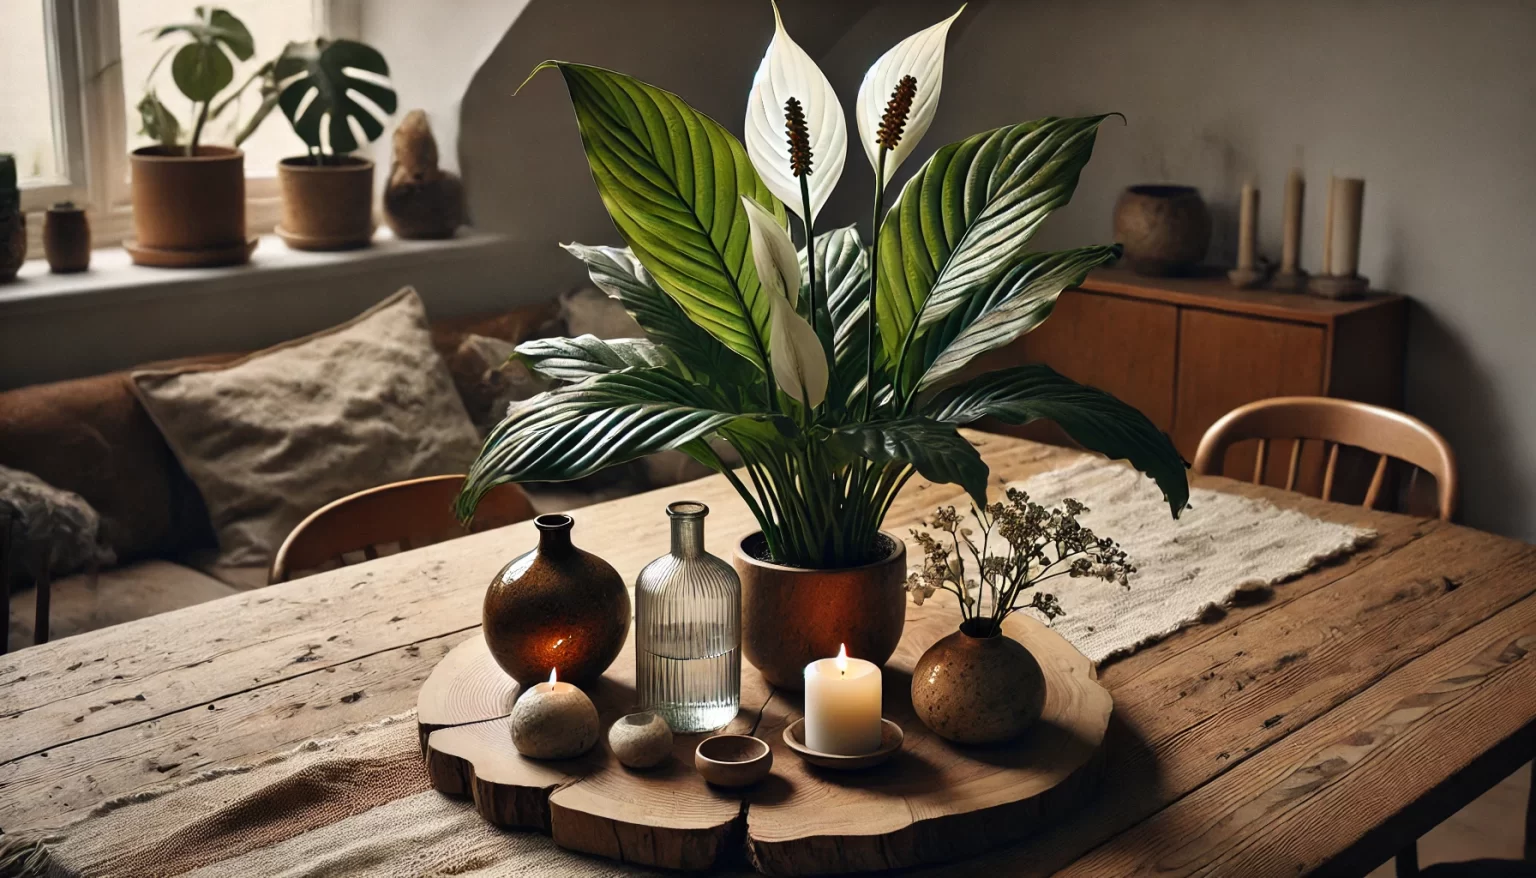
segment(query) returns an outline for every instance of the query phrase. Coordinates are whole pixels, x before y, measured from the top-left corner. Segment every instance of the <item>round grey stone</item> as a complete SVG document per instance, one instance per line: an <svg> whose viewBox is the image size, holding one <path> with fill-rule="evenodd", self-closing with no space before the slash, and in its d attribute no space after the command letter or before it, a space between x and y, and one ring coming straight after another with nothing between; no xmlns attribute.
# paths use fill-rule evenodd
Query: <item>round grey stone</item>
<svg viewBox="0 0 1536 878"><path fill-rule="evenodd" d="M622 717L611 726L608 735L609 744L617 758L628 767L640 769L653 767L663 761L672 752L673 734L667 723L654 712L644 711Z"/></svg>

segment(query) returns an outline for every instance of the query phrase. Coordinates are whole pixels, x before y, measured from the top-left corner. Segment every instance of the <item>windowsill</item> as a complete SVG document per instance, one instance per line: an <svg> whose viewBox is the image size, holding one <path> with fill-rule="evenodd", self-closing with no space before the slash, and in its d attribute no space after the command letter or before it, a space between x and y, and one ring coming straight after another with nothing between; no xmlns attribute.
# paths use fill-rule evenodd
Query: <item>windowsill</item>
<svg viewBox="0 0 1536 878"><path fill-rule="evenodd" d="M51 274L45 259L28 259L14 281L0 285L0 320L9 315L86 308L109 299L114 303L219 294L298 281L308 284L358 273L425 265L442 260L462 260L506 245L506 237L477 231L465 227L456 238L432 241L397 240L387 229L380 228L371 247L337 252L309 252L290 249L275 235L263 235L249 264L229 267L165 269L134 265L122 247L107 247L93 251L90 270L75 274Z"/></svg>

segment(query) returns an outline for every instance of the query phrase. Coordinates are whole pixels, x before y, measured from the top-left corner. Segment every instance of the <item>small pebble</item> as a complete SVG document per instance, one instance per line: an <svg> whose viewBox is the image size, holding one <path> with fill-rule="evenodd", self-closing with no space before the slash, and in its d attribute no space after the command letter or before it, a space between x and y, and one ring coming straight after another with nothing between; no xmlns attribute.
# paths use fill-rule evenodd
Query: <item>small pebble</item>
<svg viewBox="0 0 1536 878"><path fill-rule="evenodd" d="M645 711L622 717L611 726L608 734L609 744L617 758L626 766L639 769L650 768L665 760L672 750L673 736L668 724L655 712Z"/></svg>

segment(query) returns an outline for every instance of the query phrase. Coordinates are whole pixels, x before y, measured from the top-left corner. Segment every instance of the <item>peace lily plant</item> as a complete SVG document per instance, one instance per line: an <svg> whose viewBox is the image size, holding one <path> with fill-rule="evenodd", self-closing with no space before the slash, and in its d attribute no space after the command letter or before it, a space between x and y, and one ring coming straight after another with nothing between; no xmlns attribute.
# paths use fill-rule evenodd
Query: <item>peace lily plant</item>
<svg viewBox="0 0 1536 878"><path fill-rule="evenodd" d="M887 186L934 120L941 89L945 38L958 13L900 42L871 66L859 90L855 112L859 141L875 172L874 238L866 248L855 226L818 231L816 220L843 171L849 137L842 108L826 76L786 32L775 8L776 29L749 94L742 142L678 96L614 71L562 61L544 62L566 81L595 183L627 249L570 244L597 285L624 304L648 337L605 341L589 335L525 342L514 356L536 372L567 383L515 407L489 436L463 487L456 509L467 520L485 493L503 482L565 481L666 449L678 449L727 477L754 512L772 561L789 566L826 569L866 564L882 554L879 528L896 495L913 475L962 486L979 507L986 504L988 467L957 427L989 416L1010 425L1050 418L1088 449L1128 461L1157 481L1176 516L1189 497L1184 463L1167 437L1136 409L1041 365L1020 365L968 377L966 367L979 355L1012 342L1048 317L1060 293L1120 252L1116 245L1030 253L1025 246L1051 211L1069 200L1104 116L1041 119L986 131L938 149L909 179L886 211ZM710 441L729 442L745 463L739 474L726 465ZM797 250L786 225L793 212L805 246Z"/></svg>

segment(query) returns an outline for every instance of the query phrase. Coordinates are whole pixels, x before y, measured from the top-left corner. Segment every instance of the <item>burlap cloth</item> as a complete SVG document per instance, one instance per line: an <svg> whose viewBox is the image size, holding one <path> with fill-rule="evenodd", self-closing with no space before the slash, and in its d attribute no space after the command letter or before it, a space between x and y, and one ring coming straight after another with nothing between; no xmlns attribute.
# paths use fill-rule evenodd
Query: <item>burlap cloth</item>
<svg viewBox="0 0 1536 878"><path fill-rule="evenodd" d="M623 864L566 852L541 833L497 830L483 822L468 803L445 798L430 789L421 766L414 717L392 717L334 739L312 742L256 764L217 770L102 805L84 819L50 838L50 875L125 878L241 876L405 878L409 876L595 876L656 874ZM1256 500L1196 488L1184 518L1174 523L1153 484L1125 467L1090 460L1019 484L1038 501L1049 503L1071 495L1091 507L1083 522L1122 543L1139 568L1128 590L1096 580L1054 580L1051 584L1067 614L1054 624L1070 641L1095 661L1129 651L1197 620L1210 607L1230 600L1239 590L1271 585L1350 552L1375 536L1368 531L1321 521Z"/></svg>

